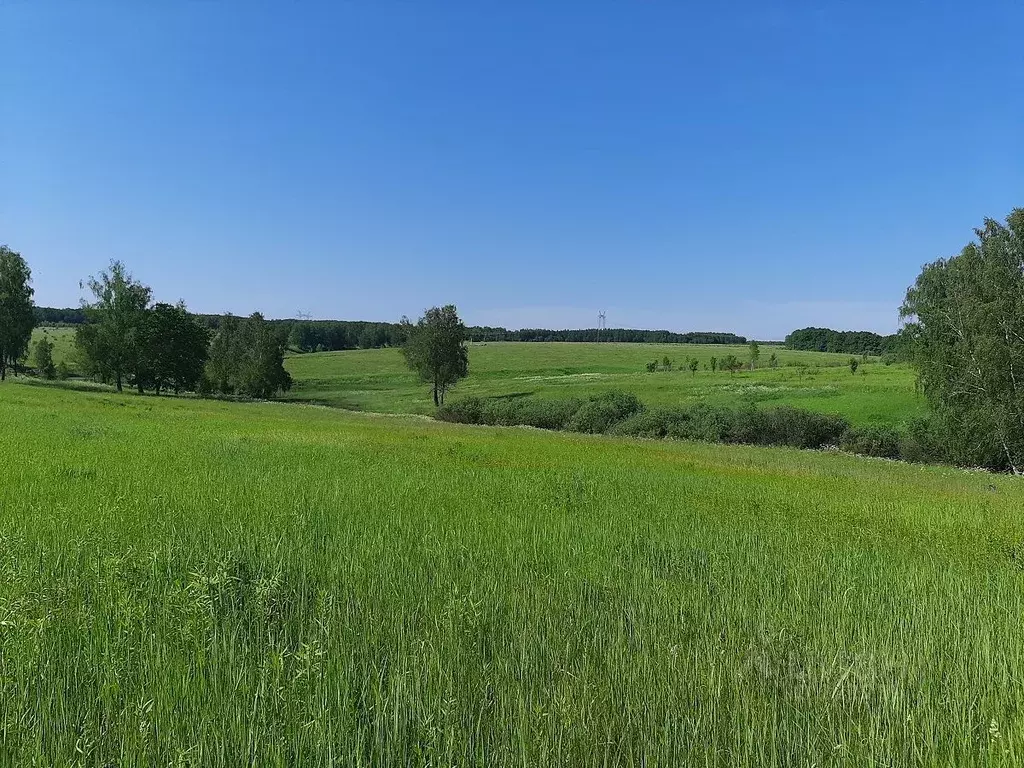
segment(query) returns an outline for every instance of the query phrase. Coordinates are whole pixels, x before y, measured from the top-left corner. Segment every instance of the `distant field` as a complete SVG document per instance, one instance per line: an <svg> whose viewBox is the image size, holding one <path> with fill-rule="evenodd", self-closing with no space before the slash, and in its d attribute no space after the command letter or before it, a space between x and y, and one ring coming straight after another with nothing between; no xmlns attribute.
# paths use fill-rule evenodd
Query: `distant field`
<svg viewBox="0 0 1024 768"><path fill-rule="evenodd" d="M75 335L75 329L71 327L37 327L33 331L29 356L29 364L34 365L33 349L36 342L44 336L54 343L53 358L55 364L59 364L63 360L74 369Z"/></svg>
<svg viewBox="0 0 1024 768"><path fill-rule="evenodd" d="M923 399L915 393L913 371L904 365L886 366L877 361L862 365L855 376L845 367L850 355L785 350L780 347L761 346L761 369L733 374L702 370L708 359L733 354L745 361L749 350L744 346L497 342L470 345L470 375L449 396L477 395L487 397L535 395L549 397L583 396L613 389L634 392L648 405L672 405L704 401L717 404L758 403L795 406L843 415L856 424L899 424L926 411ZM344 351L291 356L285 362L296 383L288 398L360 410L430 414L434 410L428 389L406 367L398 349ZM644 364L667 355L680 368L689 356L700 360L703 368L693 375L687 370L647 373ZM772 352L777 354L781 366L774 370L765 367Z"/></svg>
<svg viewBox="0 0 1024 768"><path fill-rule="evenodd" d="M0 441L0 763L43 766L455 766L1020 765L1024 757L1024 570L1024 484L1013 478L899 464L830 453L602 438L515 429L465 427L409 417L372 416L285 404L237 403L76 391L9 381L0 386L0 432L18 439Z"/></svg>

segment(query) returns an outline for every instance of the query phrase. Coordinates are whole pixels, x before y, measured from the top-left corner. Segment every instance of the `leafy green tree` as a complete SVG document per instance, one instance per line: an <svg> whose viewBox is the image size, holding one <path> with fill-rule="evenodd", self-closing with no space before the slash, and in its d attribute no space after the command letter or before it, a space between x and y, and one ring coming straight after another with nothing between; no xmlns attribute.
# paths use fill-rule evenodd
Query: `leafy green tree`
<svg viewBox="0 0 1024 768"><path fill-rule="evenodd" d="M208 360L205 373L211 390L223 394L230 394L232 390L232 382L234 366L234 343L237 338L237 333L239 322L238 318L226 314L221 320L219 328L211 340L208 351Z"/></svg>
<svg viewBox="0 0 1024 768"><path fill-rule="evenodd" d="M458 316L456 306L447 305L441 308L435 307L428 310L414 325L407 318L403 318L402 325L406 340L402 350L409 368L418 372L422 380L431 383L435 407L443 404L446 392L460 379L468 376L468 350L466 346L466 327Z"/></svg>
<svg viewBox="0 0 1024 768"><path fill-rule="evenodd" d="M284 342L276 334L260 313L255 313L240 324L239 337L234 347L236 357L235 388L238 393L254 398L271 398L281 392L289 390L293 381L283 365L284 353Z"/></svg>
<svg viewBox="0 0 1024 768"><path fill-rule="evenodd" d="M38 340L34 346L34 355L36 368L40 375L45 379L51 380L56 377L56 368L53 361L53 352L54 344L45 335Z"/></svg>
<svg viewBox="0 0 1024 768"><path fill-rule="evenodd" d="M647 372L652 373L657 371L658 367L658 360L647 362L646 367Z"/></svg>
<svg viewBox="0 0 1024 768"><path fill-rule="evenodd" d="M271 398L291 388L292 380L283 365L285 341L259 313L255 313L241 322L234 318L225 318L210 345L206 374L213 389L224 394L235 394L256 398Z"/></svg>
<svg viewBox="0 0 1024 768"><path fill-rule="evenodd" d="M709 360L711 371L716 372L718 368L718 364L719 362L717 357L713 356Z"/></svg>
<svg viewBox="0 0 1024 768"><path fill-rule="evenodd" d="M66 361L62 359L57 365L55 373L57 379L63 381L68 379L71 374L71 370Z"/></svg>
<svg viewBox="0 0 1024 768"><path fill-rule="evenodd" d="M698 369L699 365L699 360L696 358L692 358L688 360L688 367L692 375L695 375Z"/></svg>
<svg viewBox="0 0 1024 768"><path fill-rule="evenodd" d="M990 219L976 233L977 237L956 256L926 265L906 296L900 315L908 321L905 330L921 387L935 415L955 462L1009 470L1019 474L1024 466L1024 209L1015 209L1003 224Z"/></svg>
<svg viewBox="0 0 1024 768"><path fill-rule="evenodd" d="M750 369L752 371L756 368L760 355L760 351L759 346L756 341L751 341L749 344L749 359Z"/></svg>
<svg viewBox="0 0 1024 768"><path fill-rule="evenodd" d="M33 328L35 324L32 303L31 271L23 257L3 244L0 248L0 381L5 379L8 366L16 368L18 361L27 353Z"/></svg>
<svg viewBox="0 0 1024 768"><path fill-rule="evenodd" d="M855 357L850 357L848 363L849 369L850 367L851 374L856 374L859 366L859 360Z"/></svg>
<svg viewBox="0 0 1024 768"><path fill-rule="evenodd" d="M768 360L768 364L769 368L774 369L778 368L779 363L777 355L775 352L772 352Z"/></svg>
<svg viewBox="0 0 1024 768"><path fill-rule="evenodd" d="M142 369L145 363L144 342L146 312L151 300L151 288L135 280L121 261L112 261L107 271L101 272L98 277L90 277L86 283L95 300L84 305L89 323L79 328L76 334L76 342L91 364L93 372L105 380L114 380L118 393L122 391L124 378L134 374L136 384L141 392L145 382L145 373Z"/></svg>
<svg viewBox="0 0 1024 768"><path fill-rule="evenodd" d="M665 355L662 361L662 365L663 369L667 371L671 371L673 367L673 364L669 357Z"/></svg>
<svg viewBox="0 0 1024 768"><path fill-rule="evenodd" d="M188 313L183 303L173 305L158 303L145 316L144 368L148 386L154 387L158 394L164 389L170 389L177 393L197 390L208 357L209 331Z"/></svg>

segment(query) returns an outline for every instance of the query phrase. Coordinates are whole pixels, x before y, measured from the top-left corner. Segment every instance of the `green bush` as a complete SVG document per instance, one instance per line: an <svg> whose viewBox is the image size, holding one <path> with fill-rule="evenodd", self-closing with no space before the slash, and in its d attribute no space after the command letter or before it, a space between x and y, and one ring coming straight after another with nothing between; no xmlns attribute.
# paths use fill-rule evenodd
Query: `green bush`
<svg viewBox="0 0 1024 768"><path fill-rule="evenodd" d="M616 423L643 410L643 405L636 396L630 393L613 391L596 396L585 402L573 415L564 428L570 431L588 433L605 433Z"/></svg>
<svg viewBox="0 0 1024 768"><path fill-rule="evenodd" d="M900 450L900 458L907 461L922 463L969 463L960 458L952 456L949 450L940 424L933 418L916 418L909 423L901 441Z"/></svg>
<svg viewBox="0 0 1024 768"><path fill-rule="evenodd" d="M583 403L577 399L531 399L519 400L519 423L539 428L555 430L563 430Z"/></svg>
<svg viewBox="0 0 1024 768"><path fill-rule="evenodd" d="M848 423L842 417L808 411L788 406L767 409L747 408L733 413L733 423L727 442L786 446L798 448L818 448L837 444L848 427Z"/></svg>
<svg viewBox="0 0 1024 768"><path fill-rule="evenodd" d="M884 427L871 427L857 428L851 427L844 434L840 443L840 448L844 451L860 455L894 459L902 458L903 453L902 443L906 437L895 429Z"/></svg>
<svg viewBox="0 0 1024 768"><path fill-rule="evenodd" d="M751 405L735 408L698 404L683 407L646 409L637 397L631 393L612 391L586 399L494 398L465 397L445 404L437 412L437 418L449 422L505 426L526 425L545 429L658 439L662 438L814 449L835 446L850 453L920 462L949 462L951 458L944 449L940 426L933 420L919 420L911 423L905 432L881 427L852 427L840 416L819 413L788 406L761 409Z"/></svg>
<svg viewBox="0 0 1024 768"><path fill-rule="evenodd" d="M679 416L679 412L671 409L654 409L639 412L631 415L611 426L608 430L608 434L623 436L650 438L668 438L673 421Z"/></svg>
<svg viewBox="0 0 1024 768"><path fill-rule="evenodd" d="M483 401L478 397L466 397L453 401L448 401L437 409L436 416L438 420L455 423L478 424L482 423Z"/></svg>

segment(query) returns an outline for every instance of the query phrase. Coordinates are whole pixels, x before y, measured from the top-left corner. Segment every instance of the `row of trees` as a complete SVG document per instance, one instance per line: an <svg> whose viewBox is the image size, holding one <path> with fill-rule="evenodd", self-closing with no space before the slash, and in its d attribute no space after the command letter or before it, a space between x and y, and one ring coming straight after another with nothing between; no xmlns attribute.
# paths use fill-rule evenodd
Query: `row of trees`
<svg viewBox="0 0 1024 768"><path fill-rule="evenodd" d="M86 362L88 374L115 385L119 392L126 381L141 393L148 390L217 392L263 398L271 397L291 386L291 378L283 367L284 341L257 312L245 320L224 318L216 331L211 331L199 318L188 313L184 304L152 303L152 290L128 273L123 263L114 260L108 269L86 283L95 300L84 307L88 323L78 326L76 342Z"/></svg>
<svg viewBox="0 0 1024 768"><path fill-rule="evenodd" d="M220 318L215 331L204 318L190 314L184 304L154 303L151 288L134 278L120 261L111 262L109 269L85 282L93 301L83 304L80 315L62 315L66 318L85 319L77 327L75 339L83 374L114 385L120 393L126 384L140 391L187 391L216 392L266 398L288 389L292 381L282 365L286 339L258 313L244 319ZM0 245L0 379L27 354L33 328L41 313L32 306L31 272L23 256ZM37 342L35 350L36 366L45 378L65 377L68 372L65 361L54 366L52 341L44 337Z"/></svg>
<svg viewBox="0 0 1024 768"><path fill-rule="evenodd" d="M84 307L88 323L78 326L76 343L81 352L86 374L105 382L113 383L120 392L126 382L140 391L170 389L176 392L197 389L206 363L209 334L207 329L188 313L184 305L153 304L151 288L131 277L122 262L111 262L110 269L86 282L94 300Z"/></svg>

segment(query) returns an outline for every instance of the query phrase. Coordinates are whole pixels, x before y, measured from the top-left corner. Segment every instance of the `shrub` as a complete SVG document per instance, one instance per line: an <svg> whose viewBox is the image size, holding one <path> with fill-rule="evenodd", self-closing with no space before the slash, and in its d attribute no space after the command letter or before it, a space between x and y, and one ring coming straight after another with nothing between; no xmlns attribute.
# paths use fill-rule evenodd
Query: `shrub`
<svg viewBox="0 0 1024 768"><path fill-rule="evenodd" d="M62 360L56 365L56 375L57 379L63 381L68 379L71 375L71 371L66 361Z"/></svg>
<svg viewBox="0 0 1024 768"><path fill-rule="evenodd" d="M699 404L677 408L645 409L639 399L631 393L612 391L581 401L576 399L490 398L467 397L447 403L438 409L436 417L443 421L507 426L526 425L547 429L651 438L668 438L716 442L787 446L799 448L819 448L840 443L845 434L850 445L859 439L866 445L870 442L867 436L858 437L841 417L807 411L787 406L770 409L759 409L753 406L729 408Z"/></svg>
<svg viewBox="0 0 1024 768"><path fill-rule="evenodd" d="M901 441L900 450L901 458L907 461L923 463L955 463L958 458L951 455L946 443L943 431L940 424L933 418L916 418L909 423Z"/></svg>
<svg viewBox="0 0 1024 768"><path fill-rule="evenodd" d="M759 411L765 416L765 432L771 444L802 448L818 448L838 444L849 425L845 419L839 416L808 411L788 406Z"/></svg>
<svg viewBox="0 0 1024 768"><path fill-rule="evenodd" d="M477 424L482 423L483 401L477 397L467 397L454 401L450 401L439 407L436 414L438 420L455 423Z"/></svg>
<svg viewBox="0 0 1024 768"><path fill-rule="evenodd" d="M870 427L858 428L850 427L844 434L840 443L840 448L847 452L867 456L895 459L901 458L903 453L901 444L905 437L897 430L884 427Z"/></svg>
<svg viewBox="0 0 1024 768"><path fill-rule="evenodd" d="M685 418L684 411L677 409L655 409L645 410L631 415L611 426L607 433L612 435L648 438L664 438L670 436L673 427L680 418Z"/></svg>
<svg viewBox="0 0 1024 768"><path fill-rule="evenodd" d="M652 373L657 371L658 367L658 361L654 360L656 361L647 362L646 367L647 372Z"/></svg>
<svg viewBox="0 0 1024 768"><path fill-rule="evenodd" d="M518 419L517 423L544 429L563 430L573 416L580 408L582 404L578 399L531 399L517 400Z"/></svg>
<svg viewBox="0 0 1024 768"><path fill-rule="evenodd" d="M643 410L643 405L636 396L630 393L612 391L594 397L582 404L564 427L570 431L588 433L604 433L616 423Z"/></svg>

